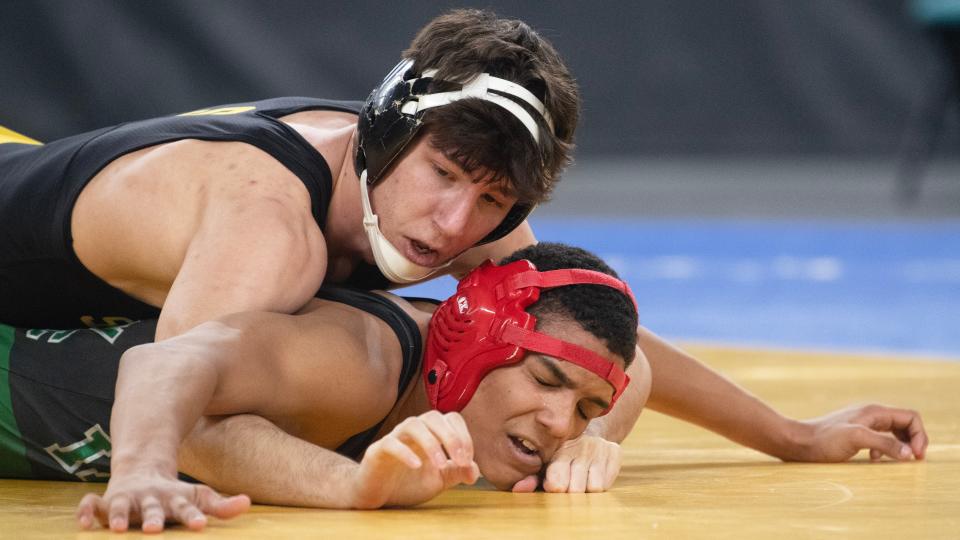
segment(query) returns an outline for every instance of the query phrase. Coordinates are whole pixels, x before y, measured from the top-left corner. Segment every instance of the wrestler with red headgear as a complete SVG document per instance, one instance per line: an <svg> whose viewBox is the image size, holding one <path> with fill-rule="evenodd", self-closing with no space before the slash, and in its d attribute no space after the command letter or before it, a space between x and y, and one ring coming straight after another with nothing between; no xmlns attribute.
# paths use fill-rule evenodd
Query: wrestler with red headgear
<svg viewBox="0 0 960 540"><path fill-rule="evenodd" d="M165 518L201 528L205 513L226 518L246 509L248 498L225 498L177 479L178 470L222 491L247 493L258 502L342 508L369 508L420 503L459 483L474 483L480 475L498 489L531 490L551 457L582 434L591 420L605 414L627 387L645 399L650 381L644 358L635 359L637 315L631 291L602 261L582 250L556 244L543 244L520 251L513 262L499 266L487 263L462 280L456 295L439 305L408 301L391 295L342 290L327 291L297 315L254 313L232 315L166 341L131 347L120 361L109 431L113 442L108 491L102 496L89 494L80 504L80 525L91 526L96 518L115 530L125 530L130 521L140 521L146 531L161 530ZM262 470L234 470L227 463L203 461L230 428L230 415L259 415L303 442L303 463L273 462L268 452L261 457ZM602 491L611 485L620 467L619 445L591 436L574 443L602 446L590 480L575 491ZM632 361L644 362L642 379L630 382L624 371ZM283 485L291 477L282 470L307 467L298 479L311 487Z"/></svg>

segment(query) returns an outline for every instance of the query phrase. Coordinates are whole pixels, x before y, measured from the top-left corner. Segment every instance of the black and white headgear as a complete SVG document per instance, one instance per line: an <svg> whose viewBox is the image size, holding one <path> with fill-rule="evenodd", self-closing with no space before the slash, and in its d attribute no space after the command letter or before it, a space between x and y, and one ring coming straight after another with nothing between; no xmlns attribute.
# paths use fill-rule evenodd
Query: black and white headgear
<svg viewBox="0 0 960 540"><path fill-rule="evenodd" d="M414 72L412 59L405 59L395 66L380 85L373 90L360 112L358 127L358 142L355 160L356 170L360 172L360 185L364 216L364 226L368 235L378 267L389 280L398 283L410 283L428 277L445 266L430 268L418 265L407 259L383 237L379 229L377 216L373 213L369 200L368 188L379 181L392 163L415 137L421 127L423 114L429 109L446 105L462 99L477 98L493 103L508 111L526 127L537 144L541 138L540 128L534 117L522 103L540 115L549 129L553 130L553 122L543 103L527 89L516 83L484 73L478 74L461 85L460 90L428 92L437 70L425 70L421 75ZM501 238L520 225L534 208L535 204L518 202L510 210L502 222L477 244L485 244Z"/></svg>

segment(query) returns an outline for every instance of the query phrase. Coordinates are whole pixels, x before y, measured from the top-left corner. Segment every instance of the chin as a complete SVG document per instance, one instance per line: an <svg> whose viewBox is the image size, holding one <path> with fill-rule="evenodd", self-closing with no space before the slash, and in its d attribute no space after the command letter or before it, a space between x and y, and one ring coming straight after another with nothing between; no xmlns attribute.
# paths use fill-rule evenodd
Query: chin
<svg viewBox="0 0 960 540"><path fill-rule="evenodd" d="M485 467L478 463L481 474L485 480L499 490L504 491L511 491L515 484L527 476L526 475L503 464L499 463L492 467Z"/></svg>

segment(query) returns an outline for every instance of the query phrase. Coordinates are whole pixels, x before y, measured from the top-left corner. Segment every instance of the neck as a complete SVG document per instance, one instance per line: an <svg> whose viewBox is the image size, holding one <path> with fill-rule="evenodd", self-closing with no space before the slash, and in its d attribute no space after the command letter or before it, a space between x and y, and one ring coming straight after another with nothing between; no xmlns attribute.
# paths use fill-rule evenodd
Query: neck
<svg viewBox="0 0 960 540"><path fill-rule="evenodd" d="M327 244L328 256L332 264L349 265L348 273L360 261L372 259L371 249L362 223L363 217L360 200L359 176L355 171L353 155L354 139L357 135L355 128L351 134L342 160L342 164L333 181L333 192L328 211L324 234Z"/></svg>
<svg viewBox="0 0 960 540"><path fill-rule="evenodd" d="M389 433L394 427L407 418L420 415L432 409L431 408L427 395L422 374L418 373L415 382L398 402L385 420L379 436Z"/></svg>

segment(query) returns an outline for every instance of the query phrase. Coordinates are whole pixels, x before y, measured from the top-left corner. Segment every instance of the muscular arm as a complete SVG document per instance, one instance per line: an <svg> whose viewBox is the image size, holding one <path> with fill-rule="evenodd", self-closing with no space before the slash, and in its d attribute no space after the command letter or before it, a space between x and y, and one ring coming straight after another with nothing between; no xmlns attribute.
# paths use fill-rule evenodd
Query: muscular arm
<svg viewBox="0 0 960 540"><path fill-rule="evenodd" d="M126 293L162 309L156 335L157 340L179 334L203 322L236 312L253 311L294 312L309 300L324 279L327 257L325 239L312 215L311 196L301 180L267 153L246 143L181 140L133 152L113 161L88 184L78 199L71 217L74 250L82 263L97 276Z"/></svg>
<svg viewBox="0 0 960 540"><path fill-rule="evenodd" d="M351 499L347 489L357 474L359 464L348 458L290 435L262 417L250 415L237 415L226 417L202 417L180 447L179 466L181 471L219 491L248 494L255 501L268 504L325 508L351 508Z"/></svg>
<svg viewBox="0 0 960 540"><path fill-rule="evenodd" d="M341 421L374 421L391 408L393 396L382 390L394 386L385 382L392 376L388 369L363 368L377 363L378 359L367 360L366 342L371 336L358 335L362 330L328 320L311 321L312 314L293 316L263 313L234 315L223 322L206 323L181 336L128 350L121 361L111 425L113 441L112 480L135 474L151 474L172 479L176 476L178 447L203 414L222 415L251 413L270 418L307 422L321 414L332 431ZM341 460L329 455L329 461L317 462L317 466L329 466L335 481ZM240 448L234 459L254 458ZM245 468L256 468L257 461L248 461ZM358 370L369 376L357 377ZM270 455L266 451L255 456Z"/></svg>
<svg viewBox="0 0 960 540"><path fill-rule="evenodd" d="M266 154L244 146L233 165L247 172L210 189L217 192L208 194L200 211L201 217L163 304L156 335L157 341L177 335L205 321L241 311L270 311L280 313L292 313L304 305L320 286L326 273L327 255L325 241L311 214L309 196L299 180Z"/></svg>

